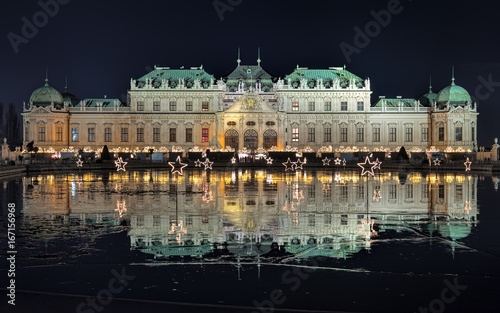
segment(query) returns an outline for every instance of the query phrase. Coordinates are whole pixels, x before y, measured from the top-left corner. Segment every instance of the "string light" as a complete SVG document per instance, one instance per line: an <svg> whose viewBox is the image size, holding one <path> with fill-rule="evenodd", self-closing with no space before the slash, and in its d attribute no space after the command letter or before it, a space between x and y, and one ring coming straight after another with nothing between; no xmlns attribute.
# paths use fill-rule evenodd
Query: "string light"
<svg viewBox="0 0 500 313"><path fill-rule="evenodd" d="M466 172L471 170L471 166L472 162L468 159L470 158L468 156L465 163L464 161L465 169Z"/></svg>
<svg viewBox="0 0 500 313"><path fill-rule="evenodd" d="M297 170L298 169L303 169L303 166L306 162L301 161L299 157L295 163L294 161L295 165L295 169Z"/></svg>
<svg viewBox="0 0 500 313"><path fill-rule="evenodd" d="M266 159L267 164L272 164L273 160L273 159L269 157L269 158Z"/></svg>
<svg viewBox="0 0 500 313"><path fill-rule="evenodd" d="M83 166L83 161L80 159L79 158L76 162L76 166L80 168L81 167Z"/></svg>
<svg viewBox="0 0 500 313"><path fill-rule="evenodd" d="M335 165L340 165L341 163L341 159L337 157L334 161Z"/></svg>
<svg viewBox="0 0 500 313"><path fill-rule="evenodd" d="M287 162L282 163L285 167L285 171L289 171L287 170L293 171L295 168L296 163L295 162L291 162L290 158L288 158Z"/></svg>
<svg viewBox="0 0 500 313"><path fill-rule="evenodd" d="M440 159L436 159L432 162L434 162L434 166L440 166L441 164L441 160Z"/></svg>
<svg viewBox="0 0 500 313"><path fill-rule="evenodd" d="M381 196L381 191L379 190L373 190L374 195L373 198L374 201L379 202L382 197Z"/></svg>
<svg viewBox="0 0 500 313"><path fill-rule="evenodd" d="M194 162L196 168L197 167L201 167L203 163L203 161L202 163L199 159Z"/></svg>
<svg viewBox="0 0 500 313"><path fill-rule="evenodd" d="M342 163L345 168L346 164L346 159L344 158L342 162Z"/></svg>
<svg viewBox="0 0 500 313"><path fill-rule="evenodd" d="M324 166L329 166L331 159L327 158L329 157L324 157L326 158L322 160Z"/></svg>
<svg viewBox="0 0 500 313"><path fill-rule="evenodd" d="M382 162L378 160L380 159L376 158L374 167L372 168L375 169L379 169L380 171L381 167Z"/></svg>
<svg viewBox="0 0 500 313"><path fill-rule="evenodd" d="M236 158L234 157L231 158L231 163L234 164L236 163Z"/></svg>
<svg viewBox="0 0 500 313"><path fill-rule="evenodd" d="M368 156L365 157L365 162L356 164L362 168L362 172L361 174L362 176L368 173L369 174L373 176L374 176L374 168L376 164L376 163L371 162Z"/></svg>
<svg viewBox="0 0 500 313"><path fill-rule="evenodd" d="M183 175L183 168L184 168L188 165L186 164L181 162L181 157L179 156L177 156L176 162L168 162L168 163L172 168L171 172L174 174L177 173L181 175Z"/></svg>
<svg viewBox="0 0 500 313"><path fill-rule="evenodd" d="M115 159L115 164L117 168L117 171L126 171L125 166L128 162L124 162L120 156L116 161Z"/></svg>
<svg viewBox="0 0 500 313"><path fill-rule="evenodd" d="M205 166L205 170L210 169L211 171L212 167L212 164L215 162L211 162L207 157L205 160L205 162L201 163Z"/></svg>

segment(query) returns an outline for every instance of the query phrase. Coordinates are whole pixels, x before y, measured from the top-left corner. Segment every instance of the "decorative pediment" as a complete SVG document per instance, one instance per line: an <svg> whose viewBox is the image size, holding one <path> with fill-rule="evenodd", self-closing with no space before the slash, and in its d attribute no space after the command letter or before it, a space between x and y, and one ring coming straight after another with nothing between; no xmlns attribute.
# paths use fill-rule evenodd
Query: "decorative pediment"
<svg viewBox="0 0 500 313"><path fill-rule="evenodd" d="M32 110L30 114L32 115L33 114L42 114L51 113L51 111L50 107L38 107L33 110Z"/></svg>
<svg viewBox="0 0 500 313"><path fill-rule="evenodd" d="M455 107L448 112L448 114L466 114L470 113L469 111L464 108L460 106L456 106L458 107Z"/></svg>
<svg viewBox="0 0 500 313"><path fill-rule="evenodd" d="M154 126L158 127L162 125L163 124L157 121L156 121L152 123L152 126Z"/></svg>
<svg viewBox="0 0 500 313"><path fill-rule="evenodd" d="M143 121L139 121L135 123L137 126L144 127L146 125Z"/></svg>
<svg viewBox="0 0 500 313"><path fill-rule="evenodd" d="M272 113L277 112L269 105L267 101L262 98L259 94L248 92L242 96L237 100L235 100L233 105L225 112L230 113Z"/></svg>

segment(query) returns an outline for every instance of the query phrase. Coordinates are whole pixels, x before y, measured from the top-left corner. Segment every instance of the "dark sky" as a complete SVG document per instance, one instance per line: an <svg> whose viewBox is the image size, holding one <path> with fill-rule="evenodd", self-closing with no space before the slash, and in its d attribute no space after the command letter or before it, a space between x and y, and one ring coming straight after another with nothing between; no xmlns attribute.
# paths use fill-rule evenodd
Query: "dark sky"
<svg viewBox="0 0 500 313"><path fill-rule="evenodd" d="M335 1L207 0L163 1L128 1L58 0L67 4L59 5L59 11L45 21L37 0L2 1L0 5L0 102L7 103L14 102L21 111L22 101L27 101L32 91L44 84L45 68L49 68L49 84L62 91L67 75L70 91L81 98L102 97L105 93L109 97L123 98L129 86L131 77L138 78L154 66L186 67L203 65L206 71L218 77L225 75L236 66L237 48L241 47L242 64L256 64L257 48L261 47L262 66L271 74L283 77L293 71L297 64L311 68L323 68L346 65L347 69L361 77L370 77L373 92L372 102L376 101L379 95L418 98L428 90L428 81L431 74L435 93L450 84L451 66L455 66L456 84L466 88L472 96L479 98L479 144L489 146L500 133L495 126L499 116L500 82L500 49L499 38L500 22L494 1L477 0L471 2L402 0L390 16L390 22L379 30L373 28L369 42L347 60L340 47L342 42L354 46L355 27L363 29L375 19L370 11L388 10L396 1ZM9 39L9 33L23 36L24 17L30 21L40 16L38 32L17 46L17 54ZM213 3L232 5L220 18ZM489 79L492 83L486 88L483 83Z"/></svg>

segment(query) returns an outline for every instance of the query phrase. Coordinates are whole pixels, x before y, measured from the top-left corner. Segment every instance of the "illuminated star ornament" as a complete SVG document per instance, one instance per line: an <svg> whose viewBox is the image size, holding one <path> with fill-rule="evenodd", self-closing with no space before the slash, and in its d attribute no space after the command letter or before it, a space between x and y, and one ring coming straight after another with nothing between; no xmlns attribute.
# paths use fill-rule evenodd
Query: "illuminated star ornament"
<svg viewBox="0 0 500 313"><path fill-rule="evenodd" d="M301 161L299 157L295 163L294 161L295 165L295 169L297 170L298 169L303 169L303 165L306 164L306 161Z"/></svg>
<svg viewBox="0 0 500 313"><path fill-rule="evenodd" d="M288 158L287 162L282 163L285 167L285 171L291 170L292 172L295 168L296 163L295 162L291 162L290 158Z"/></svg>
<svg viewBox="0 0 500 313"><path fill-rule="evenodd" d="M346 166L346 159L343 159L342 164L343 162L343 166Z"/></svg>
<svg viewBox="0 0 500 313"><path fill-rule="evenodd" d="M322 160L324 166L328 166L330 163L331 159L328 158L328 157L324 157L326 158Z"/></svg>
<svg viewBox="0 0 500 313"><path fill-rule="evenodd" d="M194 162L196 168L197 167L201 167L204 162L201 162L199 159Z"/></svg>
<svg viewBox="0 0 500 313"><path fill-rule="evenodd" d="M335 165L340 165L341 163L341 159L337 157L334 161Z"/></svg>
<svg viewBox="0 0 500 313"><path fill-rule="evenodd" d="M465 163L464 161L465 169L466 172L471 170L471 166L472 162L468 159L470 158L468 156Z"/></svg>
<svg viewBox="0 0 500 313"><path fill-rule="evenodd" d="M231 163L234 164L236 163L236 158L234 157L231 158Z"/></svg>
<svg viewBox="0 0 500 313"><path fill-rule="evenodd" d="M380 159L376 158L374 167L372 168L375 169L379 169L380 171L381 167L382 162L378 160Z"/></svg>
<svg viewBox="0 0 500 313"><path fill-rule="evenodd" d="M272 164L273 160L273 159L269 157L269 158L266 159L267 164Z"/></svg>
<svg viewBox="0 0 500 313"><path fill-rule="evenodd" d="M83 161L80 159L79 158L76 162L77 167L82 167L83 165Z"/></svg>
<svg viewBox="0 0 500 313"><path fill-rule="evenodd" d="M365 162L356 164L362 168L362 172L361 174L362 176L368 173L369 174L373 176L374 176L374 168L376 164L376 163L370 161L369 157L367 155L365 158Z"/></svg>
<svg viewBox="0 0 500 313"><path fill-rule="evenodd" d="M126 171L125 166L127 163L128 162L124 162L120 156L115 162L115 166L117 167L117 171Z"/></svg>
<svg viewBox="0 0 500 313"><path fill-rule="evenodd" d="M179 155L176 160L176 162L168 162L168 163L172 168L171 172L174 174L177 173L181 175L183 175L183 168L184 168L188 165L186 164L181 162L181 158Z"/></svg>
<svg viewBox="0 0 500 313"><path fill-rule="evenodd" d="M210 169L211 171L212 167L212 164L215 162L211 162L207 157L205 160L206 161L201 164L203 164L205 168L204 168L205 170Z"/></svg>
<svg viewBox="0 0 500 313"><path fill-rule="evenodd" d="M432 162L434 162L434 166L440 166L441 160L440 159L436 159Z"/></svg>
<svg viewBox="0 0 500 313"><path fill-rule="evenodd" d="M380 190L373 190L374 196L373 195L373 200L377 202L380 201L381 197L382 199L381 192Z"/></svg>

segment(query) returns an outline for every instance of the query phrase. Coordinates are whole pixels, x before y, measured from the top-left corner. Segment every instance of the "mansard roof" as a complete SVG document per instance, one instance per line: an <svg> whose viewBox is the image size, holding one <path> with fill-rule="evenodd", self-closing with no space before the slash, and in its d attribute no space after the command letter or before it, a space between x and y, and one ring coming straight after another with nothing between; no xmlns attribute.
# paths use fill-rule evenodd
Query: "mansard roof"
<svg viewBox="0 0 500 313"><path fill-rule="evenodd" d="M274 77L264 70L261 66L257 65L239 65L228 75L225 77L229 80L241 80L239 79L245 80L250 79L257 80L255 79L266 80L272 80Z"/></svg>
<svg viewBox="0 0 500 313"><path fill-rule="evenodd" d="M410 98L381 98L372 106L375 107L381 107L384 105L387 107L399 107L401 103L402 108L403 107L422 107L424 106L417 101L417 100Z"/></svg>
<svg viewBox="0 0 500 313"><path fill-rule="evenodd" d="M213 75L206 72L205 71L202 66L200 67L192 67L188 69L181 68L179 69L171 69L168 67L156 67L152 71L136 80L137 87L142 88L146 84L146 80L150 80L153 87L160 87L162 83L162 80L177 84L180 80L184 80L188 84L192 84L197 79L199 79L202 85L206 85L209 86L211 82L215 82L215 79Z"/></svg>
<svg viewBox="0 0 500 313"><path fill-rule="evenodd" d="M336 67L331 67L327 69L310 69L301 67L297 67L291 74L285 76L285 83L288 83L288 80L292 81L300 81L305 78L308 81L313 81L317 80L322 79L324 83L330 81L339 80L341 83L341 87L347 87L350 80L354 80L355 84L360 85L357 87L361 87L364 85L364 81L358 76L348 71L344 68ZM342 86L344 83L346 86Z"/></svg>
<svg viewBox="0 0 500 313"><path fill-rule="evenodd" d="M84 99L79 102L75 107L99 107L97 106L104 107L114 107L117 103L119 107L123 107L127 106L118 99L104 98L87 98L89 99Z"/></svg>

